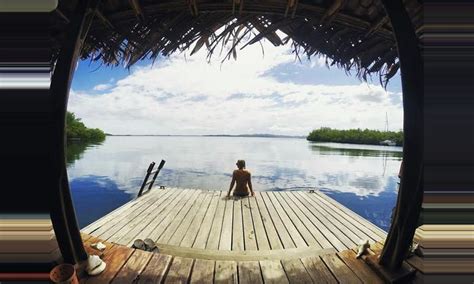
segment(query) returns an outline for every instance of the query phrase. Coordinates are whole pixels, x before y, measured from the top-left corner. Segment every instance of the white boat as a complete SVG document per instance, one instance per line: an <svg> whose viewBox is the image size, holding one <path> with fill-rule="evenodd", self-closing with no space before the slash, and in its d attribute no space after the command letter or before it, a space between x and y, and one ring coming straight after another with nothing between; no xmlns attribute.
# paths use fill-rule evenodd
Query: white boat
<svg viewBox="0 0 474 284"><path fill-rule="evenodd" d="M396 142L395 142L391 140L384 140L379 142L381 146L382 145L391 146L396 146Z"/></svg>

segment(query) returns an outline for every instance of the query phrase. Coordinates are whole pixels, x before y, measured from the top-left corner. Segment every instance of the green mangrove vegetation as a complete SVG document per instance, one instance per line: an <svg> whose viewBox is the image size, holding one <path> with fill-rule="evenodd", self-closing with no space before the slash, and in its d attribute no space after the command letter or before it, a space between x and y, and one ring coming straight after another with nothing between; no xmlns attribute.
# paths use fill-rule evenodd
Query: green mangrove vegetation
<svg viewBox="0 0 474 284"><path fill-rule="evenodd" d="M401 146L403 143L403 132L401 131L396 132L392 131L384 131L364 129L365 130L359 129L339 130L326 127L321 127L321 128L311 131L307 137L307 141L322 142L333 142L342 143L361 144L380 145L380 142L386 140L390 140L396 143L397 146Z"/></svg>
<svg viewBox="0 0 474 284"><path fill-rule="evenodd" d="M96 128L92 129L93 128L87 128L81 120L81 119L76 117L74 113L71 112L67 112L66 119L66 135L68 140L78 140L84 142L96 143L104 141L107 135L101 130Z"/></svg>

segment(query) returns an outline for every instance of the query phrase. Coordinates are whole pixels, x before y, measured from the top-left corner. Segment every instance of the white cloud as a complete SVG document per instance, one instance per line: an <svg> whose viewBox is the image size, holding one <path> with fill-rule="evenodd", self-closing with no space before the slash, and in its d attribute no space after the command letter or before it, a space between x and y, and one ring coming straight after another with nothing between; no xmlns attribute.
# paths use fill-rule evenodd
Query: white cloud
<svg viewBox="0 0 474 284"><path fill-rule="evenodd" d="M96 85L93 89L95 91L103 91L111 88L113 86L110 84L98 84L100 85Z"/></svg>
<svg viewBox="0 0 474 284"><path fill-rule="evenodd" d="M100 95L84 92L72 92L70 99L69 109L75 112L88 125L101 128L110 133L149 134L214 134L267 133L305 135L312 129L324 126L339 128L364 128L385 129L385 111L389 115L390 129L397 130L402 127L402 108L398 99L402 95L388 92L379 86L365 83L345 86L343 77L340 85L316 85L281 82L266 74L270 70L277 72L286 72L281 66L291 63L298 64L288 48L276 48L266 43L264 56L259 45L250 46L239 52L237 61L231 60L221 64L220 59L216 58L207 63L204 50L192 56L174 55L151 66L137 68L128 76L120 80L97 85L94 89L103 91ZM312 68L322 68L327 72L332 72L325 67L323 59L315 58L310 62L303 62Z"/></svg>

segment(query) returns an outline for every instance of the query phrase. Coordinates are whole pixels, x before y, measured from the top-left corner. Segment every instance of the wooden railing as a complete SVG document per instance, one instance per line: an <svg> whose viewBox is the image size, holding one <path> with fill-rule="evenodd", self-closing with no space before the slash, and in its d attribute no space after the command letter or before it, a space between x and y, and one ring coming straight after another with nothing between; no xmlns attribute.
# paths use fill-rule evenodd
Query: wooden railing
<svg viewBox="0 0 474 284"><path fill-rule="evenodd" d="M138 194L137 198L148 192L153 186L156 179L159 173L163 167L166 162L165 160L161 160L160 164L158 166L155 170L153 170L155 166L155 162L150 163L150 164L147 170L145 177ZM149 180L150 176L152 176L151 180ZM144 191L145 188L147 188L145 192Z"/></svg>

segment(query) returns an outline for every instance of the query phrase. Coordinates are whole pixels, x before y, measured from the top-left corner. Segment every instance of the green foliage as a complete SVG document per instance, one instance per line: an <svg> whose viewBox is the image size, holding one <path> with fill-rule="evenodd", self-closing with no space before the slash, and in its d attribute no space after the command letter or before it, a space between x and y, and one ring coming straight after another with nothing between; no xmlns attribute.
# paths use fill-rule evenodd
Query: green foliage
<svg viewBox="0 0 474 284"><path fill-rule="evenodd" d="M396 132L390 131L382 131L365 129L365 130L358 129L340 130L333 129L326 127L322 127L322 128L314 130L308 135L307 140L311 141L324 142L353 143L351 144L366 144L379 145L381 141L387 140L391 140L397 144L395 145L401 146L403 143L403 132L401 131Z"/></svg>
<svg viewBox="0 0 474 284"><path fill-rule="evenodd" d="M106 137L105 133L101 130L96 128L95 129L87 128L81 120L81 119L76 117L74 113L70 112L67 112L66 119L66 135L68 140L80 140L86 142L99 142L104 141Z"/></svg>

